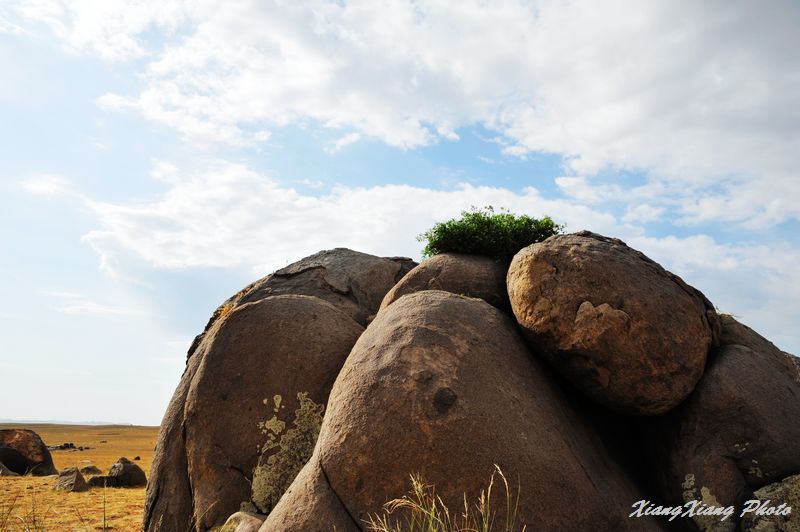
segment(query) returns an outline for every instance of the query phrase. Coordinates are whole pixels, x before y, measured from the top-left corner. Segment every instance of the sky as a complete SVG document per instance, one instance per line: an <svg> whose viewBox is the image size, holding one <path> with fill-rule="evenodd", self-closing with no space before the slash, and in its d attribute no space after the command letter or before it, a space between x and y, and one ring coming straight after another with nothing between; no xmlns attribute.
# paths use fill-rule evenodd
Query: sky
<svg viewBox="0 0 800 532"><path fill-rule="evenodd" d="M800 353L800 50L800 3L793 1L432 1L371 1L42 0L0 0L0 367L0 418L158 424L181 375L188 347L218 304L250 282L318 250L345 246L376 255L421 257L416 235L470 207L491 205L534 216L549 215L572 231L587 229L624 240L704 292L720 311L731 313L789 352Z"/></svg>

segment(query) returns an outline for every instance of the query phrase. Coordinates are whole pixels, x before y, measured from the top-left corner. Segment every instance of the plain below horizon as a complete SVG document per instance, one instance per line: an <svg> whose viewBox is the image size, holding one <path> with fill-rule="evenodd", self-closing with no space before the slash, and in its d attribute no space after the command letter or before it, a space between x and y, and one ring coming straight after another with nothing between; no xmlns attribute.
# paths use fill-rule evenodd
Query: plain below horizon
<svg viewBox="0 0 800 532"><path fill-rule="evenodd" d="M79 421L57 420L21 420L4 418L0 418L0 424L34 425L64 425L87 426L129 427L157 427L160 425L140 425L129 423L102 421Z"/></svg>

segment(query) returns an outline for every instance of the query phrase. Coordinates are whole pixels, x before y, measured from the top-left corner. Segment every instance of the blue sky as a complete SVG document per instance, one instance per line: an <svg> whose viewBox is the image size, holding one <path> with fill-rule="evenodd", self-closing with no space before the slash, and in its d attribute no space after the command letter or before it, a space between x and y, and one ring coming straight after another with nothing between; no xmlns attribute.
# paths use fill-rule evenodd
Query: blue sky
<svg viewBox="0 0 800 532"><path fill-rule="evenodd" d="M571 1L457 2L229 2L221 10L213 2L163 0L158 2L9 0L0 4L0 236L0 333L5 340L0 362L5 378L0 394L0 418L90 420L157 424L179 379L188 345L220 302L249 282L317 250L345 246L374 254L420 256L416 234L472 205L504 206L515 212L552 216L572 230L588 229L624 239L704 291L720 310L733 313L786 350L800 353L800 273L800 187L797 170L800 147L800 41L796 35L800 9L796 2L593 2Z"/></svg>

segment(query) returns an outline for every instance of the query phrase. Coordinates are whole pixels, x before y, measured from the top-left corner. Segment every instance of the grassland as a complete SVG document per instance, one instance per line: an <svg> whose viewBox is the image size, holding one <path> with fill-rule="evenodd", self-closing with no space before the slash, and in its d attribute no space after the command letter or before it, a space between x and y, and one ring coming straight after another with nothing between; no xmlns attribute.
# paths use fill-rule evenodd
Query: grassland
<svg viewBox="0 0 800 532"><path fill-rule="evenodd" d="M107 528L118 531L140 530L146 488L94 488L82 493L54 492L55 477L0 477L0 531L46 530L50 531L103 530L104 505ZM137 462L148 475L152 458L158 427L58 425L45 424L7 425L0 424L0 428L28 428L38 433L48 446L72 441L76 446L93 447L83 451L51 451L57 469L95 465L105 473L116 460L123 456L132 459L138 455L141 459Z"/></svg>

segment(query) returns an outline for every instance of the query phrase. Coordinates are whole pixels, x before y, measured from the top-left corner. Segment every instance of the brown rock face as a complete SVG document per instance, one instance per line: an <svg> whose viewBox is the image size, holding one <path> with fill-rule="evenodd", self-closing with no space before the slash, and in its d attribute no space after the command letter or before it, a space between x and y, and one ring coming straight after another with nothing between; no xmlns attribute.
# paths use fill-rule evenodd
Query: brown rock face
<svg viewBox="0 0 800 532"><path fill-rule="evenodd" d="M55 488L57 490L72 492L80 492L87 491L89 487L81 473L76 467L70 467L59 472Z"/></svg>
<svg viewBox="0 0 800 532"><path fill-rule="evenodd" d="M261 515L249 512L240 511L235 513L229 517L219 532L258 532L265 518Z"/></svg>
<svg viewBox="0 0 800 532"><path fill-rule="evenodd" d="M381 305L381 311L403 295L425 290L440 290L481 299L502 310L509 309L505 278L507 269L501 264L487 257L446 253L433 256L423 262L408 273L386 294Z"/></svg>
<svg viewBox="0 0 800 532"><path fill-rule="evenodd" d="M766 486L756 491L752 499L763 503L768 501L768 507L773 508L775 513L769 514L766 510L758 514L758 510L747 512L741 522L741 531L746 532L800 532L800 480L800 475L795 475L785 479L780 482ZM786 512L785 507L791 508L790 512Z"/></svg>
<svg viewBox="0 0 800 532"><path fill-rule="evenodd" d="M518 523L528 525L528 530L650 530L655 526L651 520L627 518L631 503L642 498L610 459L603 446L549 378L548 371L529 353L510 318L485 302L440 291L424 291L402 297L380 313L356 343L333 388L317 446L319 469L309 464L276 509L291 514L293 505L312 507L317 503L337 513L337 501L357 523L380 511L385 502L408 492L408 474L418 472L454 511L463 507L464 494L474 502L497 463L511 479L519 479L521 496ZM499 507L498 522L504 523L503 509Z"/></svg>
<svg viewBox="0 0 800 532"><path fill-rule="evenodd" d="M655 470L661 474L659 479L664 499L676 503L697 499L723 506L735 504L738 508L751 491L800 471L800 376L791 356L778 351L763 353L738 345L726 345L716 353L695 391L685 403L666 416L649 420L647 434ZM715 523L696 519L699 528L704 529ZM736 519L731 520L730 526L734 528Z"/></svg>
<svg viewBox="0 0 800 532"><path fill-rule="evenodd" d="M746 325L742 324L732 316L728 314L720 314L719 317L721 328L719 341L720 345L739 345L750 348L754 351L764 354L771 354L775 356L780 356L783 352L771 342Z"/></svg>
<svg viewBox="0 0 800 532"><path fill-rule="evenodd" d="M259 532L290 531L320 531L335 530L339 532L359 532L361 529L348 514L346 509L331 488L321 468L317 454L304 467L261 527Z"/></svg>
<svg viewBox="0 0 800 532"><path fill-rule="evenodd" d="M292 413L300 409L302 396L319 405L325 405L333 382L351 347L364 329L331 303L304 295L278 295L239 305L216 318L192 355L164 419L154 458L146 503L144 525L146 530L207 529L221 524L245 502L250 500L254 469L260 458L268 463L270 455L282 449L284 433L293 426ZM298 469L302 466L283 459L282 463Z"/></svg>
<svg viewBox="0 0 800 532"><path fill-rule="evenodd" d="M31 430L25 429L1 429L0 434L0 462L4 463L9 470L21 475L30 473L35 476L42 476L53 475L58 473L53 463L52 456L38 434ZM24 464L19 458L20 454L24 459ZM3 447L12 450L3 452ZM24 469L20 470L23 465Z"/></svg>
<svg viewBox="0 0 800 532"><path fill-rule="evenodd" d="M577 388L599 403L623 413L638 415L652 415L667 412L686 398L702 375L708 351L715 339L718 320L712 306L703 295L641 253L630 248L621 241L586 232L553 237L523 249L514 258L506 278L511 306L529 344L542 355Z"/></svg>

